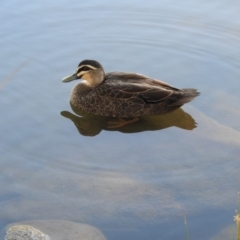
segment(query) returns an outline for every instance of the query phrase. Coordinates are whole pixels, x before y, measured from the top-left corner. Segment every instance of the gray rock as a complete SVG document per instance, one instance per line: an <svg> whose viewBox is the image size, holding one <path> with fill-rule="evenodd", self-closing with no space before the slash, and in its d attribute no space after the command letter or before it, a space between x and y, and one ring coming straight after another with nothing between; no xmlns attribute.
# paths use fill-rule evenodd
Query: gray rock
<svg viewBox="0 0 240 240"><path fill-rule="evenodd" d="M9 228L6 234L5 240L50 240L49 236L36 229L31 226L27 225L16 225L10 228Z"/></svg>
<svg viewBox="0 0 240 240"><path fill-rule="evenodd" d="M69 221L61 220L38 220L36 221L26 221L12 224L8 226L7 234L6 235L5 240L74 240L106 240L105 236L96 228L90 225L77 223Z"/></svg>

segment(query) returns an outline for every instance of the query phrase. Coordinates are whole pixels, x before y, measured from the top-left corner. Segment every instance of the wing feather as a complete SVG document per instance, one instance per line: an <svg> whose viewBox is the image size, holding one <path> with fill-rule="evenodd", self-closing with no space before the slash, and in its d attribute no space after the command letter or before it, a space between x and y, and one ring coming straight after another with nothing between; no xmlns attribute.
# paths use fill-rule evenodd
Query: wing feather
<svg viewBox="0 0 240 240"><path fill-rule="evenodd" d="M100 85L99 87L95 89L94 94L95 95L101 96L105 98L113 98L119 100L126 100L130 101L134 99L141 99L148 103L155 103L160 102L165 99L172 95L173 91L174 90L169 87L164 87L163 85L150 83L142 80L142 76L137 82L135 77L135 79L130 78L126 79L123 80L125 81L120 81L120 79L118 79L111 81L105 81L104 84Z"/></svg>

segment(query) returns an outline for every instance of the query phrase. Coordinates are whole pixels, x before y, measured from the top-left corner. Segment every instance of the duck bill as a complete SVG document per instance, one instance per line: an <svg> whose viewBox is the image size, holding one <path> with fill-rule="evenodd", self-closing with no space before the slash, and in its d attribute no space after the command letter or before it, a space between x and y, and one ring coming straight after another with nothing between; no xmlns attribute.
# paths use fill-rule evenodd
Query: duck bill
<svg viewBox="0 0 240 240"><path fill-rule="evenodd" d="M77 79L77 76L75 72L74 74L66 77L62 79L62 82L69 82Z"/></svg>

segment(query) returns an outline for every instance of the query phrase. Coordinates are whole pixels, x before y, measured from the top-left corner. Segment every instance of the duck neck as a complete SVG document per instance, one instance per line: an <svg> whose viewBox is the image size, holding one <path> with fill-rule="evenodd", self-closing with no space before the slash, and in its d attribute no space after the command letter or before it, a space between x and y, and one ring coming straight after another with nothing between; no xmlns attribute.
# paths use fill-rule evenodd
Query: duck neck
<svg viewBox="0 0 240 240"><path fill-rule="evenodd" d="M90 87L96 87L102 83L105 77L105 74L103 70L101 69L99 69L96 71L89 72L83 75L82 79L86 80L85 84L89 86Z"/></svg>

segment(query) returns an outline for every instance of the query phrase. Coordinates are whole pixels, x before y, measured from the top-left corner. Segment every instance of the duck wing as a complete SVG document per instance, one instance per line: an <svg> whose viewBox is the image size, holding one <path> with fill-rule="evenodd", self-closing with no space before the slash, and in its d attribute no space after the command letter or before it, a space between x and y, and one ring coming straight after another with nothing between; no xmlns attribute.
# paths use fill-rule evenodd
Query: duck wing
<svg viewBox="0 0 240 240"><path fill-rule="evenodd" d="M150 103L155 103L160 102L169 97L173 94L174 90L179 90L174 88L168 84L157 80L151 79L145 76L138 74L115 72L113 73L108 73L104 81L100 86L95 89L95 94L96 94L105 98L110 98L126 100L141 99L145 101L143 102Z"/></svg>
<svg viewBox="0 0 240 240"><path fill-rule="evenodd" d="M165 89L166 88L152 86L147 84L129 83L120 83L116 84L112 83L114 84L110 84L111 92L109 96L115 98L129 99L134 98L139 98L143 100L148 103L154 103L159 102L165 99L170 96L173 92L173 91Z"/></svg>

